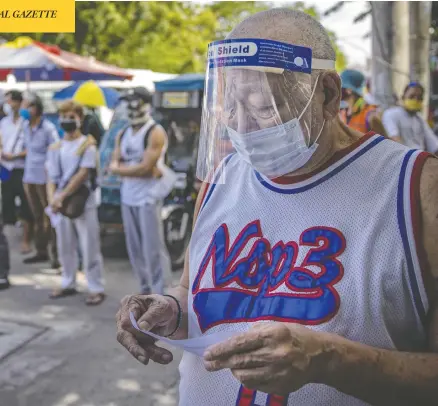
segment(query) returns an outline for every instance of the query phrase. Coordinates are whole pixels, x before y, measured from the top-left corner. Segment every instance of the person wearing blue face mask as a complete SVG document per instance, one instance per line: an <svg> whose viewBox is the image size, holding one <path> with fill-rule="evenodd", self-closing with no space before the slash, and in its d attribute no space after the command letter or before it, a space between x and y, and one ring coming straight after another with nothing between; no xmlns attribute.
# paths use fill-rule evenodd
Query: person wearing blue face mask
<svg viewBox="0 0 438 406"><path fill-rule="evenodd" d="M27 153L25 163L25 167L23 181L26 194L34 219L34 230L36 254L31 257L27 258L22 262L29 264L44 262L49 262L48 247L51 242L51 258L52 268L56 269L60 267L57 257L56 240L56 235L54 230L50 225L49 219L46 215L44 211L48 205L48 201L46 187L47 179L45 165L47 157L49 146L59 140L55 125L43 117L43 113L44 107L41 99L35 95L31 95L24 101L28 108L20 110L29 113L29 118L24 127L24 140Z"/></svg>
<svg viewBox="0 0 438 406"><path fill-rule="evenodd" d="M20 114L20 110L23 100L21 92L13 90L6 93L6 101L2 108L7 115L0 121L1 159L2 171L8 173L7 179L1 182L3 220L5 225L12 225L16 224L17 220L21 220L23 227L23 238L21 246L21 252L26 255L31 250L30 246L32 225L33 217L27 201L23 185L23 180L26 152L24 144L24 128L26 121ZM16 207L16 199L18 198L20 202L19 207Z"/></svg>
<svg viewBox="0 0 438 406"><path fill-rule="evenodd" d="M20 111L20 116L24 119L28 121L31 119L31 115L29 109L27 108L21 108Z"/></svg>

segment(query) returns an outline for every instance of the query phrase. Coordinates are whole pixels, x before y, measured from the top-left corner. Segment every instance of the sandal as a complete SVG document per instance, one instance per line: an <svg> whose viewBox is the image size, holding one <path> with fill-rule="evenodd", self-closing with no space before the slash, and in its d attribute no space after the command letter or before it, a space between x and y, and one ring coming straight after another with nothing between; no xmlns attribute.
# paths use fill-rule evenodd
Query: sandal
<svg viewBox="0 0 438 406"><path fill-rule="evenodd" d="M49 298L54 299L63 298L74 295L78 293L76 289L72 288L67 288L65 289L57 289L52 292L49 296Z"/></svg>
<svg viewBox="0 0 438 406"><path fill-rule="evenodd" d="M85 301L86 305L91 306L96 306L102 303L105 298L105 294L103 293L97 293L93 294L89 294Z"/></svg>

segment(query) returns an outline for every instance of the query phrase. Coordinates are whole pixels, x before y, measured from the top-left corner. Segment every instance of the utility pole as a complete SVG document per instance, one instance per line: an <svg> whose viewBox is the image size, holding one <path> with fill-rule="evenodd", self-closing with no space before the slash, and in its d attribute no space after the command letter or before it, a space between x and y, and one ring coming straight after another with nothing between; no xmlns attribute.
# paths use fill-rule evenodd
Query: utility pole
<svg viewBox="0 0 438 406"><path fill-rule="evenodd" d="M427 118L429 104L430 84L430 34L429 29L431 25L431 16L432 2L427 2L422 1L418 2L410 2L410 56L411 79L419 82L425 87L424 102L424 108L423 113Z"/></svg>
<svg viewBox="0 0 438 406"><path fill-rule="evenodd" d="M393 92L399 97L401 96L404 89L410 80L410 68L411 64L410 55L410 6L411 2L407 1L397 1L393 3L392 17L393 33L392 44L393 42L393 49L391 61L392 67L392 80Z"/></svg>
<svg viewBox="0 0 438 406"><path fill-rule="evenodd" d="M392 48L392 24L388 23L392 21L392 2L378 2L370 1L372 12L372 94L380 103L383 109L389 107L393 104L392 71L391 73Z"/></svg>

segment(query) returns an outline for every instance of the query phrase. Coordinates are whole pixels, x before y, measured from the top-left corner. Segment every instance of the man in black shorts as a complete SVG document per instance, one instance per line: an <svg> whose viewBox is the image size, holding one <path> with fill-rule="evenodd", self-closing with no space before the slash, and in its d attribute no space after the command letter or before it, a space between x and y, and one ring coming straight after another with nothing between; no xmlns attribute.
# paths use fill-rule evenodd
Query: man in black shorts
<svg viewBox="0 0 438 406"><path fill-rule="evenodd" d="M25 121L20 115L20 109L23 99L22 94L18 91L14 90L6 93L6 102L3 107L6 116L0 122L0 140L1 158L0 165L9 172L9 177L1 182L2 207L3 225L14 225L18 219L22 221L24 233L21 248L21 252L25 254L30 252L30 245L32 216L24 191L23 185L24 161L26 154L24 147L24 143L23 132ZM19 207L17 208L18 198L19 200Z"/></svg>

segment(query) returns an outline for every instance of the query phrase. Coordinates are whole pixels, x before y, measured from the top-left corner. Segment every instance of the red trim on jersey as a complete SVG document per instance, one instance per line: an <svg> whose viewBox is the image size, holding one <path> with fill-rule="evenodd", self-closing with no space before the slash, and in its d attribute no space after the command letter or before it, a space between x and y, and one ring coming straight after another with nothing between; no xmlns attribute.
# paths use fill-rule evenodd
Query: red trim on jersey
<svg viewBox="0 0 438 406"><path fill-rule="evenodd" d="M273 182L278 184L287 185L297 183L308 179L312 177L326 169L356 149L377 133L371 131L365 134L358 140L349 146L345 148L334 153L334 154L325 164L311 172L307 174L300 175L294 176L283 176L270 180Z"/></svg>
<svg viewBox="0 0 438 406"><path fill-rule="evenodd" d="M204 202L204 201L211 186L211 184L209 183L204 182L203 185L205 185L205 188L202 196L201 199L198 210L195 214L196 217L203 206Z"/></svg>
<svg viewBox="0 0 438 406"><path fill-rule="evenodd" d="M410 181L410 191L411 215L414 238L416 251L419 262L425 290L428 297L429 303L433 303L437 300L437 295L434 288L433 276L428 263L426 251L423 243L422 228L422 215L420 201L420 180L423 168L425 163L428 158L435 158L433 155L426 152L423 152L419 154L414 163Z"/></svg>
<svg viewBox="0 0 438 406"><path fill-rule="evenodd" d="M236 406L253 406L256 396L256 391L247 388L242 385L240 388L237 399Z"/></svg>

